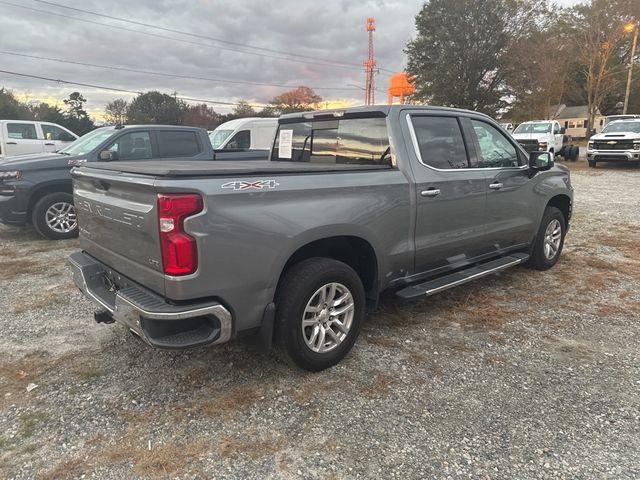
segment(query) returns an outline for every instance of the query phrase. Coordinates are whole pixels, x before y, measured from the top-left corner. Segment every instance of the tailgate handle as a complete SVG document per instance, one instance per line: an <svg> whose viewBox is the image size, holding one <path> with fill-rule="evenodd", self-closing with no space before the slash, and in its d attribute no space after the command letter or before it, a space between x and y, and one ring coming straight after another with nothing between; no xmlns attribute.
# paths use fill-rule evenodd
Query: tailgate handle
<svg viewBox="0 0 640 480"><path fill-rule="evenodd" d="M94 180L92 183L97 189L105 191L108 191L111 185L107 182L103 180Z"/></svg>

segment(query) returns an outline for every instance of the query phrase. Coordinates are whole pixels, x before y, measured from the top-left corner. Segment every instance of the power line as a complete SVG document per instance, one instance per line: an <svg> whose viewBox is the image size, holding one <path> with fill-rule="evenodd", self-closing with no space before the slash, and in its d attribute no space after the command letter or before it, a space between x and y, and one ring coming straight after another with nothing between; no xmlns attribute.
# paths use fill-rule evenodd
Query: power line
<svg viewBox="0 0 640 480"><path fill-rule="evenodd" d="M233 84L239 84L257 86L265 86L287 88L296 88L298 85L273 84L258 82L213 78L174 74L116 66L88 63L71 60L40 56L0 50L0 54L33 59L43 60L61 63L113 70L162 76L176 78L213 82L217 82ZM315 90L354 90L354 87L309 87Z"/></svg>
<svg viewBox="0 0 640 480"><path fill-rule="evenodd" d="M137 25L164 31L217 42L230 45L273 53L308 59L316 61L341 65L351 67L356 67L356 65L337 61L330 59L322 58L262 47L199 34L160 26L123 18L82 9L44 0L32 0L38 3L44 4L87 14L118 21Z"/></svg>
<svg viewBox="0 0 640 480"><path fill-rule="evenodd" d="M110 87L101 85L77 82L24 73L4 70L0 70L0 73L17 76L30 78L49 81L51 82L86 87L131 94L142 95L144 92L137 91L114 87ZM177 99L181 99L181 100L223 105L230 106L238 106L242 104L238 102L228 102L173 95ZM262 108L268 106L264 104L248 103L249 106Z"/></svg>
<svg viewBox="0 0 640 480"><path fill-rule="evenodd" d="M275 56L267 54L236 49L182 39L134 29L121 26L106 24L90 20L34 8L1 0L0 4L11 6L22 9L47 15L48 16L54 16L86 23L144 35L187 44L209 48L215 48L219 50L225 50L268 58L312 65L316 66L350 69L360 69L360 67L327 63L320 64L316 61L310 61L299 59Z"/></svg>

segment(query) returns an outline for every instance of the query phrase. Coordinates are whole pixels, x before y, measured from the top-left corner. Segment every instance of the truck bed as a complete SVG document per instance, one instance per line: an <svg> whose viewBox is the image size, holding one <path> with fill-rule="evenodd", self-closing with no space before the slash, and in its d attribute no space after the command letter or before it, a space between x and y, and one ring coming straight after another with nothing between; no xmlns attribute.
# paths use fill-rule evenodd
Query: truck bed
<svg viewBox="0 0 640 480"><path fill-rule="evenodd" d="M135 161L129 162L123 161L108 163L96 162L73 170L76 172L84 170L105 170L161 177L177 177L214 176L300 173L358 171L363 170L387 170L392 167L385 165L335 164L326 164L295 162L265 161L226 161L222 162L210 161L185 161Z"/></svg>

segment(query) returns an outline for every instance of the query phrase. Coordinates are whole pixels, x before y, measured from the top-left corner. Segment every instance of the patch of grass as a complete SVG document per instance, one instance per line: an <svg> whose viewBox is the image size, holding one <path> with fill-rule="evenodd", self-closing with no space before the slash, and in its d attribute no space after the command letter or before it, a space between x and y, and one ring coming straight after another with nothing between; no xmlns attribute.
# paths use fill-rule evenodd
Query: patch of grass
<svg viewBox="0 0 640 480"><path fill-rule="evenodd" d="M138 474L144 477L165 477L183 471L186 466L192 462L199 460L208 450L208 444L202 440L181 445L173 443L162 444L149 450L144 448L138 449L134 451L133 459L134 469Z"/></svg>
<svg viewBox="0 0 640 480"><path fill-rule="evenodd" d="M361 393L366 396L374 398L377 397L386 397L390 392L390 388L394 381L393 377L387 374L378 374L374 380L371 384L366 386L361 389Z"/></svg>
<svg viewBox="0 0 640 480"><path fill-rule="evenodd" d="M87 471L87 465L83 459L75 457L75 458L66 459L56 465L51 469L39 476L40 480L69 480L78 478Z"/></svg>
<svg viewBox="0 0 640 480"><path fill-rule="evenodd" d="M76 290L75 286L71 284L64 284L66 285L57 286L48 291L43 292L27 303L22 303L11 308L11 313L18 314L41 309L45 309L57 305L66 305L70 303L70 293Z"/></svg>
<svg viewBox="0 0 640 480"><path fill-rule="evenodd" d="M219 445L219 452L221 456L226 458L237 455L245 455L254 460L273 455L287 446L288 442L286 437L282 435L272 435L261 437L250 435L246 435L241 438L233 437L225 437Z"/></svg>
<svg viewBox="0 0 640 480"><path fill-rule="evenodd" d="M306 404L323 393L333 391L337 389L340 383L334 376L323 373L315 373L308 379L297 385L291 397L299 404Z"/></svg>
<svg viewBox="0 0 640 480"><path fill-rule="evenodd" d="M39 424L45 421L48 417L47 413L41 412L30 412L32 413L27 413L19 417L20 419L20 434L23 438L27 438L33 436Z"/></svg>
<svg viewBox="0 0 640 480"><path fill-rule="evenodd" d="M196 409L208 416L223 416L229 418L235 415L241 411L247 409L258 401L263 394L262 390L254 386L241 386L224 393L218 398L201 402L195 405Z"/></svg>
<svg viewBox="0 0 640 480"><path fill-rule="evenodd" d="M99 377L103 372L94 365L82 365L77 368L74 373L82 382L89 382Z"/></svg>
<svg viewBox="0 0 640 480"><path fill-rule="evenodd" d="M0 271L4 281L12 280L22 275L31 275L42 271L42 263L34 260L23 258L17 258L4 258L0 259Z"/></svg>

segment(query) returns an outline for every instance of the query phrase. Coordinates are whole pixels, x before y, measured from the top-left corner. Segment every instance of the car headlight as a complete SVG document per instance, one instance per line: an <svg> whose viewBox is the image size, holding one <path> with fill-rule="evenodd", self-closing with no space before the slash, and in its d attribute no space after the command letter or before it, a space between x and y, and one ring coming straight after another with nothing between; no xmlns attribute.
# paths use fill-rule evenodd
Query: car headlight
<svg viewBox="0 0 640 480"><path fill-rule="evenodd" d="M20 179L22 176L22 171L18 170L13 170L15 171L0 171L0 179L9 180L16 179Z"/></svg>
<svg viewBox="0 0 640 480"><path fill-rule="evenodd" d="M634 141L633 146L634 150L640 150L640 141Z"/></svg>
<svg viewBox="0 0 640 480"><path fill-rule="evenodd" d="M539 142L539 150L541 151L545 151L547 149L548 143L549 142Z"/></svg>
<svg viewBox="0 0 640 480"><path fill-rule="evenodd" d="M593 150L595 145L594 141L589 141L588 144L587 149L589 150Z"/></svg>

